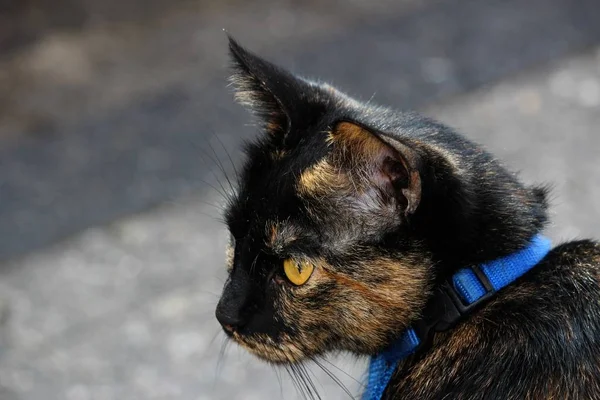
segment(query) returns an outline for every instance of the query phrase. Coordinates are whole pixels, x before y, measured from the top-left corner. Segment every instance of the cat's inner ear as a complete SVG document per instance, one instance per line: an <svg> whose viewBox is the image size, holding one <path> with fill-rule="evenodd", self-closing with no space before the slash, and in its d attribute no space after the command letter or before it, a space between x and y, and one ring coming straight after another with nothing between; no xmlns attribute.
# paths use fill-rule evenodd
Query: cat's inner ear
<svg viewBox="0 0 600 400"><path fill-rule="evenodd" d="M399 141L388 138L382 138L366 128L354 123L345 121L337 123L331 133L331 140L334 146L334 155L336 162L344 166L358 181L375 188L385 197L397 199L404 207L404 213L407 215L415 212L421 200L421 182L419 170L419 157L413 149Z"/></svg>
<svg viewBox="0 0 600 400"><path fill-rule="evenodd" d="M229 37L229 48L232 61L234 74L230 79L236 90L235 97L238 102L248 108L257 115L267 132L274 135L285 135L290 129L292 123L302 109L302 94L310 91L310 85L306 82L286 71L248 51L239 45L233 38Z"/></svg>

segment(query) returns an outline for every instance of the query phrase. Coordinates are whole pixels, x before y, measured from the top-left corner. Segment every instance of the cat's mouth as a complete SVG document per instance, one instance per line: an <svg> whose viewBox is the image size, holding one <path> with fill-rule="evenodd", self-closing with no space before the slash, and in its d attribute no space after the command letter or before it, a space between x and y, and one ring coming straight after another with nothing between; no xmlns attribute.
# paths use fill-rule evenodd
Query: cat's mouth
<svg viewBox="0 0 600 400"><path fill-rule="evenodd" d="M276 341L270 336L262 334L256 334L247 336L241 335L234 331L231 336L233 340L252 353L260 358L269 362L281 364L282 363L294 363L306 358L306 353L301 348L292 342L291 338L287 335L283 335Z"/></svg>

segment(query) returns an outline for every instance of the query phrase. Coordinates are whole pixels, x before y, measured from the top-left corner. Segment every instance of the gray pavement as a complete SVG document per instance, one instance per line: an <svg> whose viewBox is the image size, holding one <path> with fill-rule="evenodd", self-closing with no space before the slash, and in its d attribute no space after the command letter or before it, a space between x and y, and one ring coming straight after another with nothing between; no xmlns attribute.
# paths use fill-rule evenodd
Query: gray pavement
<svg viewBox="0 0 600 400"><path fill-rule="evenodd" d="M0 398L8 400L91 399L290 399L301 398L281 371L281 386L276 372L233 346L228 347L219 362L224 337L212 315L224 276L222 252L226 235L216 217L220 199L214 192L195 194L147 212L121 219L103 227L92 228L66 241L4 264L0 286L0 298L8 299L11 315L3 330L0 360ZM555 61L469 93L428 106L425 112L460 129L470 137L484 144L521 174L528 183L550 182L554 184L553 205L554 223L547 232L556 241L589 236L600 237L600 164L597 155L600 150L600 136L597 131L600 121L600 47L575 56ZM365 361L341 357L332 360L354 379L332 367L332 371L355 393L358 389ZM313 368L325 399L349 398L325 374Z"/></svg>

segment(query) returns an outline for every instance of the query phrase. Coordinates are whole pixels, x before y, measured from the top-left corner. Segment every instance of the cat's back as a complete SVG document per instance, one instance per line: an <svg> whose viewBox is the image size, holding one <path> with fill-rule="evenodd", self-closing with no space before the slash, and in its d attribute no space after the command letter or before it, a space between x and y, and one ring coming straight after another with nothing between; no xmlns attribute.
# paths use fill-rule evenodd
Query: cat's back
<svg viewBox="0 0 600 400"><path fill-rule="evenodd" d="M547 305L551 304L555 307L573 311L572 318L577 319L586 315L577 314L577 306L600 307L600 243L592 240L580 240L564 243L552 249L540 264L524 277L523 284L514 288L515 295L522 292L524 302L533 302L537 299L547 301ZM596 316L596 323L600 323L597 319L600 313Z"/></svg>

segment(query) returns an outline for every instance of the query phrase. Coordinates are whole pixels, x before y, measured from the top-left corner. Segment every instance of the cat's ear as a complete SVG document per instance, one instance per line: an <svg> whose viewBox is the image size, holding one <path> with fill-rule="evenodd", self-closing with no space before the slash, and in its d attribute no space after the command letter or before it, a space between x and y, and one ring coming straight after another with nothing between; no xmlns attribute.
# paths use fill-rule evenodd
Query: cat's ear
<svg viewBox="0 0 600 400"><path fill-rule="evenodd" d="M331 133L331 139L337 149L336 153L339 161L349 167L351 173L365 184L376 188L384 197L397 199L402 205L405 215L412 214L416 211L421 199L421 179L419 171L420 158L415 150L400 141L375 134L368 129L352 122L343 121L336 124Z"/></svg>
<svg viewBox="0 0 600 400"><path fill-rule="evenodd" d="M247 107L258 116L268 133L275 135L285 135L295 121L300 120L299 116L303 111L306 100L302 97L314 90L308 82L294 76L290 73L248 51L239 45L233 38L229 35L229 48L233 65L234 75L230 78L236 90L235 98L238 102Z"/></svg>

